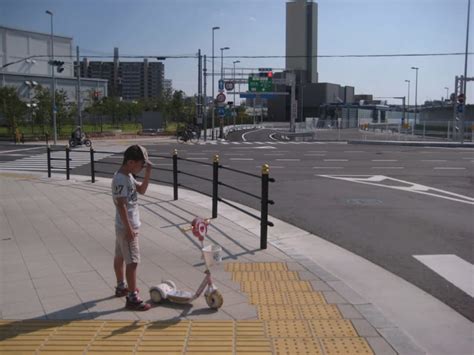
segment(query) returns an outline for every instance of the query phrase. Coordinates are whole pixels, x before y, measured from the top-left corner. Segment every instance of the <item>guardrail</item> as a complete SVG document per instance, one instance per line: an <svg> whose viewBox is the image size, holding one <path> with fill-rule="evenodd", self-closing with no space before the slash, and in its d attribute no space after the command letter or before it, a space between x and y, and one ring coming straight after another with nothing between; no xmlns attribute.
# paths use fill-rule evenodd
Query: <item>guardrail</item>
<svg viewBox="0 0 474 355"><path fill-rule="evenodd" d="M178 152L175 148L171 156L149 154L149 158L168 159L172 160L172 169L158 167L154 165L153 169L171 173L171 182L161 179L150 178L150 181L173 186L173 199L178 201L179 187L194 191L204 195L212 199L212 218L217 218L218 214L218 203L221 202L247 215L260 221L260 249L267 249L268 226L272 227L275 225L268 218L268 205L273 205L274 201L269 199L269 184L276 181L269 175L270 167L266 164L262 165L261 175L254 174L224 166L219 163L219 155L213 155L213 163L202 162L191 159L182 158L178 156ZM219 186L221 186L253 198L260 200L260 216L252 213L228 201L219 195ZM257 195L221 181L220 174L220 170L223 170L253 178L260 179L260 186L261 194ZM95 154L98 153L114 155L123 153L104 151L96 151L92 146L89 151L75 151L75 153L90 154L90 170L91 182L95 184L96 178L96 174L110 175L114 174L109 171L98 170L96 165L115 165L119 167L120 163L101 160L99 161L95 160ZM198 175L188 171L179 170L180 161L208 167L212 169L212 178ZM66 160L66 177L68 181L70 177L70 165L71 159L69 146L65 150L66 158L55 158L51 157L52 150L48 145L47 152L48 176L50 178L53 167L51 162L55 160ZM211 184L211 194L199 190L191 186L180 183L180 175L207 182Z"/></svg>

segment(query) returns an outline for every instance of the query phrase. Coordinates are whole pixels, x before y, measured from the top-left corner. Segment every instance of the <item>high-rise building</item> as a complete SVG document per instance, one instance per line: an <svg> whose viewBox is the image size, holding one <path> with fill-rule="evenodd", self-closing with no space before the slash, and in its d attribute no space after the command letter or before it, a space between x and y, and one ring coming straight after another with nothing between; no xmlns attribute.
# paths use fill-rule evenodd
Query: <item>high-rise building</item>
<svg viewBox="0 0 474 355"><path fill-rule="evenodd" d="M294 0L286 3L286 70L295 72L297 76L297 81L303 83L318 83L318 77L317 65L318 5L311 0Z"/></svg>
<svg viewBox="0 0 474 355"><path fill-rule="evenodd" d="M119 62L118 48L114 48L114 58L113 62L92 61L90 62L85 58L81 63L81 76L86 77L107 79L109 83L109 95L114 96L121 97L125 100L133 100L157 97L161 96L164 88L164 64L160 62L150 62L146 59L142 62Z"/></svg>

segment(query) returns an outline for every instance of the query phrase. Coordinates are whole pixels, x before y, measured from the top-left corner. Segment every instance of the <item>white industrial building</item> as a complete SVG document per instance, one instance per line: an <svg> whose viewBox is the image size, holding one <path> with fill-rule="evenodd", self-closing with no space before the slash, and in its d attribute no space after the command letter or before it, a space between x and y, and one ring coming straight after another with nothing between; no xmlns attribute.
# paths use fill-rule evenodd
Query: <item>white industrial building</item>
<svg viewBox="0 0 474 355"><path fill-rule="evenodd" d="M49 64L52 52L51 34L30 31L0 26L0 60L1 68L0 86L12 86L17 88L20 97L26 101L32 99L34 86L39 85L52 89L52 70L55 70L56 91L63 90L67 93L69 102L77 102L78 79L74 76L74 62L76 57L72 42L73 38L54 35L54 59L64 61L63 72L57 72L55 67ZM82 110L89 104L92 92L96 91L101 96L107 96L107 79L80 78Z"/></svg>

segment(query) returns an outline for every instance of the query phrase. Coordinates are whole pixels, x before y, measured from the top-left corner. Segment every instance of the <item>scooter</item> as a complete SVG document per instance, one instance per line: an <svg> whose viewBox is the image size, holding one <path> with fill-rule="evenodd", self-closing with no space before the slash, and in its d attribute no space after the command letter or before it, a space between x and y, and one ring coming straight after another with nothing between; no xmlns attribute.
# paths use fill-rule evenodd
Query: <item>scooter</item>
<svg viewBox="0 0 474 355"><path fill-rule="evenodd" d="M204 246L204 238L207 234L207 227L210 223L210 219L204 219L196 217L192 222L190 227L181 229L186 232L192 230L193 235L200 241L201 245L202 258L204 259L206 267L205 276L199 287L195 293L187 291L178 290L174 282L170 280L166 280L159 284L151 287L149 291L151 300L155 303L159 303L166 299L172 302L180 304L185 304L190 303L199 297L205 289L204 295L208 306L212 309L219 309L223 304L223 296L212 281L210 267L215 264L220 262L222 258L221 254L222 248L216 245L212 245Z"/></svg>
<svg viewBox="0 0 474 355"><path fill-rule="evenodd" d="M72 149L73 148L78 145L84 145L87 147L91 147L92 143L90 139L83 137L79 140L73 137L72 136L69 140L69 145Z"/></svg>

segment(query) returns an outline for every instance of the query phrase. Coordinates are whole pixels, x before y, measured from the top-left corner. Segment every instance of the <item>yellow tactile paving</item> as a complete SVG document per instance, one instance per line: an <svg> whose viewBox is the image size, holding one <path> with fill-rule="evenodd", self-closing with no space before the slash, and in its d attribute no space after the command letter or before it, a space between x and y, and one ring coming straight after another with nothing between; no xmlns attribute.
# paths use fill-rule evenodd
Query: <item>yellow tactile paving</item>
<svg viewBox="0 0 474 355"><path fill-rule="evenodd" d="M229 272L244 271L284 271L288 270L286 263L273 262L251 263L246 263L233 262L225 264L225 270Z"/></svg>
<svg viewBox="0 0 474 355"><path fill-rule="evenodd" d="M322 338L321 342L323 349L327 355L356 355L373 354L371 349L366 340L360 337L355 338Z"/></svg>
<svg viewBox="0 0 474 355"><path fill-rule="evenodd" d="M278 305L282 305L286 304L293 305L303 305L326 304L325 300L323 296L320 292L278 292L268 293L261 292L257 293L249 293L249 302L255 305L259 304Z"/></svg>
<svg viewBox="0 0 474 355"><path fill-rule="evenodd" d="M266 320L303 319L341 319L342 317L336 305L271 305L259 304L257 308L259 319Z"/></svg>
<svg viewBox="0 0 474 355"><path fill-rule="evenodd" d="M293 271L248 271L250 272L242 271L237 271L233 273L233 281L272 281L295 280L299 280L299 276L297 272Z"/></svg>
<svg viewBox="0 0 474 355"><path fill-rule="evenodd" d="M254 304L257 309L259 319L235 321L211 320L155 321L16 321L0 320L0 354L52 354L56 355L91 354L103 355L114 354L203 354L256 355L279 354L322 354L327 355L374 354L365 339L357 336L357 332L350 321L343 319L336 305L327 304L322 293L314 291L309 281L300 280L298 272L288 270L286 263L275 262L245 263L226 263L225 270L232 272L233 280L241 283L241 290L247 294L250 304Z"/></svg>
<svg viewBox="0 0 474 355"><path fill-rule="evenodd" d="M327 319L323 320L313 319L308 321L315 336L318 337L357 337L357 334L350 321L343 319Z"/></svg>
<svg viewBox="0 0 474 355"><path fill-rule="evenodd" d="M268 336L275 338L291 337L294 338L300 337L301 338L308 338L312 337L311 330L307 321L305 320L271 320L266 322Z"/></svg>
<svg viewBox="0 0 474 355"><path fill-rule="evenodd" d="M322 355L321 347L317 339L309 338L276 338L278 339L273 339L273 343L276 354L280 355L281 354L296 355L301 354Z"/></svg>
<svg viewBox="0 0 474 355"><path fill-rule="evenodd" d="M291 280L287 281L258 281L260 282L251 281L241 282L241 291L249 293L264 292L268 293L277 292L293 292L308 291L312 291L312 287L310 281L296 281Z"/></svg>

